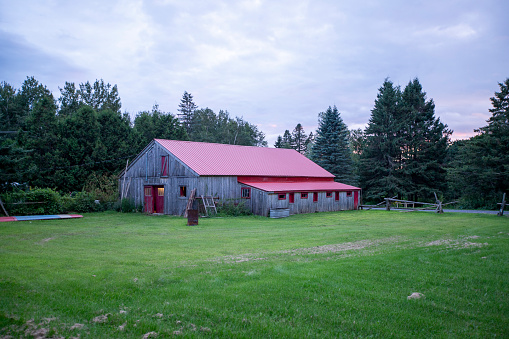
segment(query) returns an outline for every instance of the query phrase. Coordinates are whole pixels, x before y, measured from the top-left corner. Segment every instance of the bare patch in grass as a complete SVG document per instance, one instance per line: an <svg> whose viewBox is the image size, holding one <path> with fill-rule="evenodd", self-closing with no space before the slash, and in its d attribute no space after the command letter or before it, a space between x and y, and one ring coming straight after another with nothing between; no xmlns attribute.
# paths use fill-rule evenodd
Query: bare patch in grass
<svg viewBox="0 0 509 339"><path fill-rule="evenodd" d="M352 250L360 250L369 247L371 247L386 243L393 243L397 242L397 237L382 239L374 240L363 240L355 242L350 242L338 244L327 245L289 250L278 252L281 253L287 253L293 255L318 254L334 253Z"/></svg>
<svg viewBox="0 0 509 339"><path fill-rule="evenodd" d="M322 254L343 252L348 251L361 250L366 248L373 247L383 244L397 243L400 239L397 237L390 237L390 238L371 240L363 240L355 242L349 242L337 244L326 245L311 247L268 252L258 253L249 253L238 255L231 255L217 258L210 260L219 263L239 263L251 261L264 260L268 258L264 256L271 255L284 254L294 256L305 255Z"/></svg>
<svg viewBox="0 0 509 339"><path fill-rule="evenodd" d="M452 249L455 248L457 249L462 248L470 248L481 247L489 245L488 243L478 243L467 241L469 239L479 239L481 236L467 236L459 237L459 239L439 239L425 244L423 245L427 247L434 246L445 246Z"/></svg>

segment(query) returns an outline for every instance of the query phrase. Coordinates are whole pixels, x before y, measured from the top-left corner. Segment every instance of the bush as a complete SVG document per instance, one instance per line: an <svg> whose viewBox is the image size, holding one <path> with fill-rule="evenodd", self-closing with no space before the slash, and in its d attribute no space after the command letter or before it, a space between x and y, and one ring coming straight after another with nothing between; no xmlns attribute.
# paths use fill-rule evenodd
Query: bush
<svg viewBox="0 0 509 339"><path fill-rule="evenodd" d="M115 175L102 174L98 174L94 172L87 178L86 183L83 188L83 191L90 193L94 197L102 202L115 202L118 198L118 177Z"/></svg>
<svg viewBox="0 0 509 339"><path fill-rule="evenodd" d="M58 192L49 188L44 188L42 189L37 188L27 191L23 191L19 190L14 192L6 193L2 195L2 199L7 210L10 215L50 214L55 214L62 213L63 207L61 198Z"/></svg>
<svg viewBox="0 0 509 339"><path fill-rule="evenodd" d="M77 192L72 194L72 199L71 210L81 213L102 211L104 207L100 204L95 203L95 196L87 192Z"/></svg>
<svg viewBox="0 0 509 339"><path fill-rule="evenodd" d="M113 205L113 209L114 209L119 212L125 213L136 212L141 212L142 210L141 206L136 206L133 200L126 198L125 198L120 201L118 201Z"/></svg>
<svg viewBox="0 0 509 339"><path fill-rule="evenodd" d="M219 201L216 207L217 209L218 215L225 216L243 216L252 215L252 213L244 200L239 201L238 199L229 199L227 200L223 200Z"/></svg>

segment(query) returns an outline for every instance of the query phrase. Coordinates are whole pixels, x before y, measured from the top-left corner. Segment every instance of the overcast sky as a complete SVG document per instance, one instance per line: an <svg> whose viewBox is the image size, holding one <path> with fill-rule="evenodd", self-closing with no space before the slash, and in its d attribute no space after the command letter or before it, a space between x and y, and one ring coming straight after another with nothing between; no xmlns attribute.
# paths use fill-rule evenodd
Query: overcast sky
<svg viewBox="0 0 509 339"><path fill-rule="evenodd" d="M272 147L277 136L301 123L307 133L316 131L318 114L335 104L349 128L363 128L368 121L379 88L387 77L402 88L413 78L418 77L428 98L436 102L436 115L454 131L453 139L473 136L473 130L486 124L491 106L489 99L509 75L509 0L431 0L423 1L403 0L367 1L314 0L204 1L182 0L138 1L0 0L0 79L19 89L26 76L33 76L52 91L56 98L66 81L78 83L100 79L118 86L123 111L135 114L158 104L161 110L175 114L184 91L191 92L199 108L223 109L258 126Z"/></svg>

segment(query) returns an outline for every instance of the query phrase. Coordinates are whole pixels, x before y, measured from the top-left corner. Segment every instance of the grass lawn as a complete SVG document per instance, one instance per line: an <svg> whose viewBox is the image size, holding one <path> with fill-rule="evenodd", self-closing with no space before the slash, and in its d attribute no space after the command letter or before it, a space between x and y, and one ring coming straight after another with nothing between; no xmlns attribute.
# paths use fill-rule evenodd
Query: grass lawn
<svg viewBox="0 0 509 339"><path fill-rule="evenodd" d="M491 215L447 213L443 214L375 211L350 211L299 215L283 219L252 217L200 219L199 226L188 227L184 218L108 212L85 215L83 219L0 223L0 336L24 337L137 338L182 336L187 337L271 338L336 337L509 337L509 219ZM421 298L407 299L414 292L421 293Z"/></svg>

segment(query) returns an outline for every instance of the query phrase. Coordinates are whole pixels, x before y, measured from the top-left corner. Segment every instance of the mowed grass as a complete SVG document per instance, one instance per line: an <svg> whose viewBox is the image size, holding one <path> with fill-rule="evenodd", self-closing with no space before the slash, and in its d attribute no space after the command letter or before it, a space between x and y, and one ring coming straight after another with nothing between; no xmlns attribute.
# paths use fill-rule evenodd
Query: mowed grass
<svg viewBox="0 0 509 339"><path fill-rule="evenodd" d="M350 211L299 215L283 219L252 217L200 219L199 226L187 227L185 218L111 213L86 214L83 219L0 223L0 336L29 337L41 332L48 337L113 338L174 337L280 338L369 337L509 337L509 218L490 215L415 213L375 211ZM421 299L407 299L414 292L422 293Z"/></svg>

